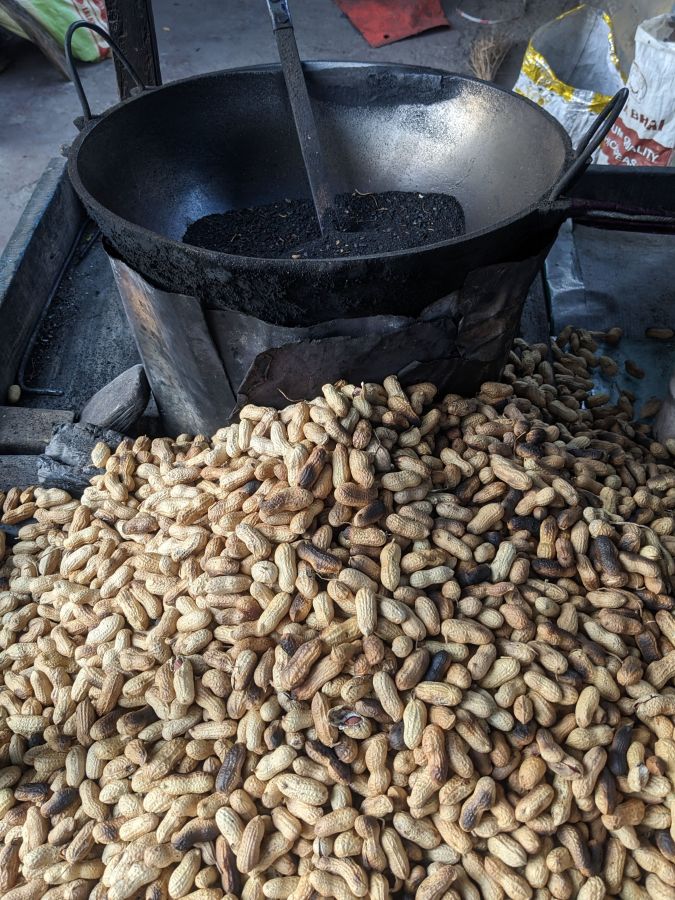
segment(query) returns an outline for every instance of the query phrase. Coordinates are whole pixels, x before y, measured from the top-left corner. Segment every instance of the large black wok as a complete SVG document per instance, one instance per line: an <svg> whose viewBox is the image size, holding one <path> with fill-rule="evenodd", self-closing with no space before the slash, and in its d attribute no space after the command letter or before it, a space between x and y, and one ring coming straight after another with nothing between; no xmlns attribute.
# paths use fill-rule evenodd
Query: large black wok
<svg viewBox="0 0 675 900"><path fill-rule="evenodd" d="M77 79L86 119L69 153L69 174L78 195L116 252L135 269L164 289L190 294L279 323L308 324L338 316L380 313L415 315L429 303L460 286L469 272L481 265L536 255L551 242L562 220L573 212L574 202L556 199L587 164L588 158L625 99L619 94L599 120L580 153L573 153L566 131L555 119L527 99L472 78L416 67L320 61L306 64L307 80L333 190L446 192L454 195L464 207L467 234L438 244L378 255L324 260L291 260L251 258L204 250L181 242L188 224L210 213L310 194L279 65L247 68L201 75L140 92L93 119Z"/></svg>

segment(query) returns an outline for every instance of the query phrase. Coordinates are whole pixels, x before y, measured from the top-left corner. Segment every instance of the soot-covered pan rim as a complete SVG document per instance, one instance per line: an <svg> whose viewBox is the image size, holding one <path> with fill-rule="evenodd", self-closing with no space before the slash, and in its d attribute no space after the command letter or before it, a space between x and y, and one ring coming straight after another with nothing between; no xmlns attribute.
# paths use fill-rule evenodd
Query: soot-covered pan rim
<svg viewBox="0 0 675 900"><path fill-rule="evenodd" d="M531 107L557 132L564 150L564 158L558 170L552 178L550 187L536 200L513 215L447 240L403 249L359 256L291 259L236 255L208 250L175 239L124 219L99 202L85 187L78 170L79 154L87 139L100 123L109 120L129 105L142 103L158 92L185 85L209 82L236 74L263 74L282 71L280 65L274 63L233 68L195 75L173 81L160 86L147 88L131 97L114 105L88 123L74 141L69 152L68 171L71 183L94 219L107 225L103 230L115 244L115 233L126 232L127 241L133 234L142 244L159 243L167 251L173 250L182 254L187 250L207 266L219 265L225 267L236 264L238 268L258 269L262 266L279 270L313 269L317 271L339 268L349 269L357 263L397 259L436 252L445 248L458 247L505 228L538 211L546 214L552 205L547 199L548 194L575 158L568 132L553 116L528 98L497 85L471 76L435 68L396 63L328 60L303 61L303 66L312 72L346 69L367 69L404 75L435 76L442 80L455 79L463 83L480 85L484 89L509 97L511 101Z"/></svg>

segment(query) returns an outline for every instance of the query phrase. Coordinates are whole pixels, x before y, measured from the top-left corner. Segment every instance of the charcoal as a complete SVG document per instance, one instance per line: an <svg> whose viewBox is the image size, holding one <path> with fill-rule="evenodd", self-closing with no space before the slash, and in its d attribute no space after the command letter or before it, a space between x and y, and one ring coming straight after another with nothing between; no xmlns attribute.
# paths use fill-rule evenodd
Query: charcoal
<svg viewBox="0 0 675 900"><path fill-rule="evenodd" d="M123 439L123 435L117 431L100 427L89 423L68 423L56 427L53 432L51 440L46 446L44 456L48 457L67 466L83 469L91 468L91 451L98 442L103 441L114 450ZM94 470L94 475L99 470Z"/></svg>
<svg viewBox="0 0 675 900"><path fill-rule="evenodd" d="M70 466L46 456L41 456L38 462L38 479L40 486L48 488L54 487L65 490L74 497L81 497L84 490L89 484L91 478L103 471L90 465L86 467Z"/></svg>
<svg viewBox="0 0 675 900"><path fill-rule="evenodd" d="M99 427L88 423L69 423L56 427L43 455L39 458L37 467L38 481L41 486L62 488L75 497L80 497L92 478L104 471L92 465L91 452L95 445L101 441L107 443L113 451L123 439L123 435L116 431Z"/></svg>

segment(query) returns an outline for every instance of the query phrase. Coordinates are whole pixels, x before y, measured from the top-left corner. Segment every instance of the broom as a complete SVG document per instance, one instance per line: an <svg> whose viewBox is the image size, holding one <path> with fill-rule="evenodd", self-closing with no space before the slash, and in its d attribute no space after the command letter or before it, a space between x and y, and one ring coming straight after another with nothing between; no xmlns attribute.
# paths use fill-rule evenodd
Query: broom
<svg viewBox="0 0 675 900"><path fill-rule="evenodd" d="M497 31L487 33L480 33L474 40L470 48L469 65L476 77L485 81L493 81L513 43L512 39L505 33Z"/></svg>

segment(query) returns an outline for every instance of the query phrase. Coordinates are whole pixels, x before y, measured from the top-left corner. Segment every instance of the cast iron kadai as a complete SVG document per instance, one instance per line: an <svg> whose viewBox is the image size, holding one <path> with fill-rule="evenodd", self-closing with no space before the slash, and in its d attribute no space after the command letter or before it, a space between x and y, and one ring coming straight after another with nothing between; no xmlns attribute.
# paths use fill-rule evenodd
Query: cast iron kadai
<svg viewBox="0 0 675 900"><path fill-rule="evenodd" d="M566 217L641 230L675 230L675 211L643 210L561 196L582 173L625 102L626 90L619 91L593 124L575 153L564 128L549 114L525 98L476 79L427 68L380 64L325 62L303 64L333 192L402 190L453 194L465 208L466 234L433 245L368 256L313 260L260 259L209 251L181 242L187 225L210 213L311 195L279 65L224 70L147 89L136 75L137 93L93 118L72 61L71 38L76 27L90 27L109 40L103 29L83 21L70 27L65 49L83 111L82 130L69 151L69 173L75 190L115 251L135 270L165 290L188 294L283 325L307 325L337 317L382 314L415 316L430 303L460 287L471 270L495 263L532 256L548 248Z"/></svg>

